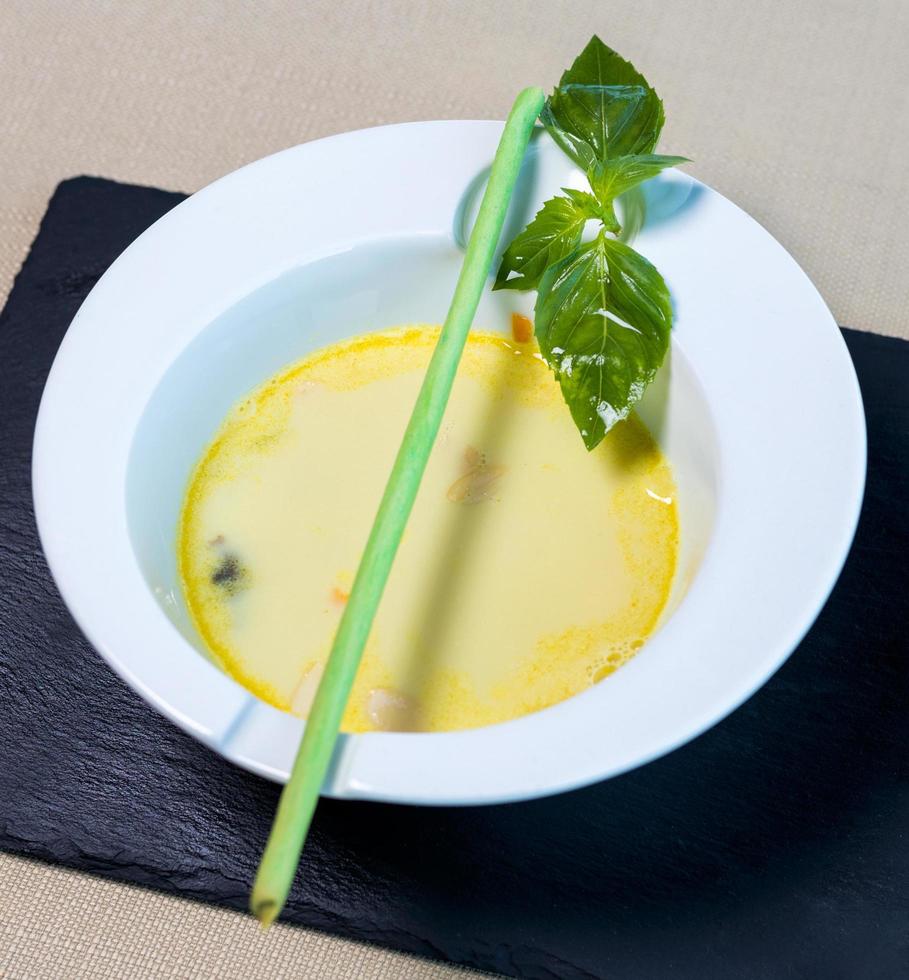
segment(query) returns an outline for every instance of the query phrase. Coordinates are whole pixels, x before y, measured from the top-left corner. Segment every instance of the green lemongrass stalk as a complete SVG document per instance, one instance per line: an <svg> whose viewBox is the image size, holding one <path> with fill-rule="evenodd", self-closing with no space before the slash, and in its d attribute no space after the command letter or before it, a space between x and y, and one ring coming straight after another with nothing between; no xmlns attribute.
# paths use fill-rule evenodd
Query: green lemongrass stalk
<svg viewBox="0 0 909 980"><path fill-rule="evenodd" d="M282 793L273 825L257 874L250 900L250 908L265 928L279 915L291 886L368 635L443 417L462 352L487 278L526 147L545 99L540 88L527 88L519 94L509 115L493 163L490 177L469 242L451 305L408 424L370 534L308 719L289 780Z"/></svg>

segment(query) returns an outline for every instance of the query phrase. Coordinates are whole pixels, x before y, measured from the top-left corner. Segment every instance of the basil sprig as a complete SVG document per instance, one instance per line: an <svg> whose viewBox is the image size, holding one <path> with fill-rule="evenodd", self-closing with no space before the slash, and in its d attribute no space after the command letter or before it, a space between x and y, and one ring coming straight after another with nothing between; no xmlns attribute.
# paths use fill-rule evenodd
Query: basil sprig
<svg viewBox="0 0 909 980"><path fill-rule="evenodd" d="M611 427L629 414L662 363L669 345L672 311L668 286L653 265L617 237L624 238L614 207L615 199L667 168L687 161L682 157L653 154L664 120L663 103L634 67L594 36L562 78L539 117L557 144L587 174L590 192L567 189L547 202L503 253L494 289L536 290L535 332L542 354L560 382L561 390L588 450L597 446ZM594 240L584 242L584 231L590 220L601 226Z"/></svg>

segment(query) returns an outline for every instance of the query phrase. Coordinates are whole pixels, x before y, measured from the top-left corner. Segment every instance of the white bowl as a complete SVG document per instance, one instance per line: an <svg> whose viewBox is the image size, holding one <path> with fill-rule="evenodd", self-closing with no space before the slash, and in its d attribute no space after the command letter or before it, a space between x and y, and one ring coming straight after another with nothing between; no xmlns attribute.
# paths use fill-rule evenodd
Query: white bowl
<svg viewBox="0 0 909 980"><path fill-rule="evenodd" d="M346 335L409 321L441 321L461 259L459 245L502 128L500 122L421 122L354 132L293 148L234 172L176 207L131 245L96 285L71 324L48 379L37 424L33 472L36 515L49 565L67 605L92 644L129 685L179 726L231 761L280 782L287 776L304 723L258 700L211 663L185 612L174 561L176 520L190 469L233 401L285 363ZM672 290L677 315L670 364L649 392L640 412L673 462L679 485L683 549L671 613L638 656L604 682L561 704L508 723L470 731L439 734L366 734L342 737L323 791L330 796L431 804L462 804L514 800L560 791L618 774L683 744L735 708L777 669L811 625L834 584L854 534L864 485L865 430L858 384L838 328L810 281L769 234L717 192L672 172L649 186L649 219L635 245L660 268ZM509 236L561 185L581 186L581 176L542 133L532 143L506 230ZM476 325L500 329L510 309L529 309L530 297L490 292L482 302Z"/></svg>

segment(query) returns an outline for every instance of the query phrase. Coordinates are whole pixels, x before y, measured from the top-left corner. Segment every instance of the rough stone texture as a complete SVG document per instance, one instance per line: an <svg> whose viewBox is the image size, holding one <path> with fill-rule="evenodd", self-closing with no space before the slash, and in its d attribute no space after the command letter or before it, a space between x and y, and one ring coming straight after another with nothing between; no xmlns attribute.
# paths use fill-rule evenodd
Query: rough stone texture
<svg viewBox="0 0 909 980"><path fill-rule="evenodd" d="M909 479L909 343L845 331L867 402L870 461L868 489L856 545L833 596L805 642L771 682L726 721L670 756L614 780L547 800L490 808L432 809L322 801L287 913L290 920L390 946L524 977L904 976L909 962L909 851L904 844L909 812L907 617L909 610L909 513L904 498ZM0 420L0 847L233 908L242 908L276 800L276 788L228 765L162 719L121 683L82 638L56 593L41 555L30 504L29 466L32 429L42 386L54 353L79 303L118 251L181 196L84 177L60 185L0 321Z"/></svg>

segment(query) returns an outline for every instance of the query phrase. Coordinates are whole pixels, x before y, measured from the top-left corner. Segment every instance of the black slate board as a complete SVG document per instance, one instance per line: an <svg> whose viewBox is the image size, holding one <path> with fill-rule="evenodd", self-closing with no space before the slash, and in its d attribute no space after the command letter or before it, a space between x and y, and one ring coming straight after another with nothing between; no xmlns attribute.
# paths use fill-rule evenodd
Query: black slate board
<svg viewBox="0 0 909 980"><path fill-rule="evenodd" d="M612 781L543 801L487 808L435 809L322 801L287 912L288 919L396 947L526 977L893 977L909 975L909 669L909 506L909 343L845 331L866 400L870 441L870 479L857 542L837 589L810 635L772 681L726 721L670 756ZM29 469L33 425L46 373L73 314L102 271L131 240L183 196L81 177L59 186L0 321L0 648L0 848L242 909L275 803L277 788L228 765L146 707L92 652L61 603L39 550L31 507Z"/></svg>

